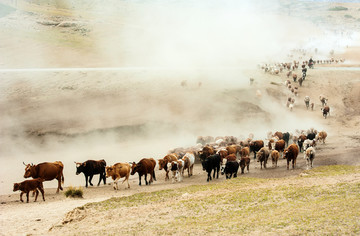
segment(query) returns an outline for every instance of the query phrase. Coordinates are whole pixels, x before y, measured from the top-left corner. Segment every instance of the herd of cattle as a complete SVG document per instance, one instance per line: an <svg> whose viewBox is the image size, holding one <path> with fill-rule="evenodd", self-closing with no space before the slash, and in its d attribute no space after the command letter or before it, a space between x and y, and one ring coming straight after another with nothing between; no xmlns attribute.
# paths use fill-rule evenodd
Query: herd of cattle
<svg viewBox="0 0 360 236"><path fill-rule="evenodd" d="M170 180L169 172L171 174L172 182L182 181L186 169L188 177L193 176L193 168L196 160L201 161L203 170L207 172L207 181L212 180L211 174L213 174L213 178L219 178L219 171L228 178L237 177L238 170L241 169L241 174L244 174L245 167L249 173L250 154L254 152L254 157L260 164L260 168L266 168L267 162L270 157L274 168L276 168L278 160L282 157L287 160L287 170L291 161L293 169L296 165L296 160L299 152L304 151L304 157L307 161L308 168L312 167L315 156L315 147L318 142L324 143L327 136L325 131L318 132L313 129L306 131L296 131L294 135L287 132L283 133L282 132L268 133L266 139L262 140L254 140L251 133L247 139L239 141L236 137L230 136L214 138L210 136L202 137L198 137L196 146L186 148L177 148L171 151L164 157L158 160L158 164L159 170L165 169L165 181ZM143 158L139 162L125 163L117 163L111 166L106 166L106 160L89 160L82 163L75 162L76 168L76 175L83 173L85 177L85 188L89 184L93 186L92 181L93 175L100 175L98 185L99 186L102 180L106 185L106 178L112 177L113 181L113 189L118 190L118 182L121 178L125 178L122 183L127 182L127 187L130 188L129 181L129 176L138 173L139 181L139 185L141 185L142 176L144 176L145 184L150 185L156 178L155 173L156 161L152 158ZM63 189L61 185L64 181L63 169L65 165L60 161L54 162L46 162L35 165L22 163L25 165L24 178L32 177L33 179L14 184L13 191L21 190L20 199L23 202L22 196L25 192L29 203L29 192L33 191L36 194L35 199L36 202L39 190L42 194L44 202L45 201L44 194L43 181L58 180L58 187L56 193ZM146 179L149 173L150 179Z"/></svg>
<svg viewBox="0 0 360 236"><path fill-rule="evenodd" d="M332 58L327 60L312 60L312 58L308 61L304 61L300 62L295 60L292 62L287 62L268 64L259 65L259 68L265 72L265 73L269 73L274 75L278 75L285 70L287 70L286 75L288 79L284 82L290 93L287 98L286 105L291 112L293 109L295 104L296 98L298 95L299 87L302 87L302 85L305 80L308 68L312 68L316 64L320 64L343 63L346 59L336 59ZM323 117L326 119L329 114L330 116L330 108L328 104L327 105L328 99L323 95L318 95L322 105L321 110ZM305 96L304 100L306 108L309 109L310 106L312 111L314 109L314 102L310 102L310 96ZM297 71L301 66L301 76ZM252 83L253 79L252 77L249 82ZM293 81L288 78L292 77Z"/></svg>

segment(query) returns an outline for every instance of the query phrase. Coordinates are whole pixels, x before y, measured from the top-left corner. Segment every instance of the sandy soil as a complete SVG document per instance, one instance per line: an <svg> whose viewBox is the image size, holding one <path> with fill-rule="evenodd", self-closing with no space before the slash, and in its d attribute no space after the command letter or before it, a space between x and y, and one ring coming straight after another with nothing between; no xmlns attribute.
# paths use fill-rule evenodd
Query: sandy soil
<svg viewBox="0 0 360 236"><path fill-rule="evenodd" d="M98 28L102 21L93 22L84 14L81 27L92 31L63 28L59 34L58 28L45 26L35 22L49 20L45 15L16 12L0 19L0 39L3 44L0 48L0 79L1 138L0 149L0 235L47 234L51 227L60 223L67 212L86 203L104 200L116 196L125 196L140 192L182 187L197 184L207 184L205 174L197 163L194 176L176 184L165 182L163 172L157 171L157 181L151 186L138 186L136 176L131 176L130 189L114 191L110 185L84 189L84 199L68 199L62 194L55 194L55 182L44 183L46 202L38 201L27 204L19 202L19 193L11 193L13 183L23 181L24 163L61 160L64 164L65 186L84 186L84 177L75 175L75 161L104 158L109 165L118 162L136 161L144 157L162 158L171 148L193 146L198 135L231 135L244 139L252 132L257 139L264 139L268 131L291 131L313 128L327 131L329 136L325 144L318 144L315 166L335 164L359 165L360 137L360 97L359 42L348 45L341 44L335 51L334 58L346 58L345 63L315 66L314 70L308 70L308 75L296 98L295 109L291 112L284 106L289 92L284 85L286 74L274 75L263 72L254 65L239 69L235 68L177 69L160 70L152 68L124 67L115 69L35 70L7 70L19 68L111 67L120 65L112 60L102 60L110 55L86 50L88 43L106 31ZM286 171L286 163L282 159L277 169L260 170L258 163L252 162L248 176L263 178L278 178L296 176L306 169L305 161L300 153L296 170ZM324 120L320 110L321 105L318 98L321 93L329 98L330 116ZM304 55L286 51L283 56L293 54L288 60L316 57L311 47ZM307 94L315 104L315 111L306 110L303 99ZM74 47L62 43L67 37L71 42L78 41L83 43ZM355 25L347 22L347 34L356 30ZM249 84L249 77L256 78L253 85ZM346 34L342 39L348 44L348 38ZM320 52L318 56L324 58L325 53ZM80 20L76 15L70 20ZM223 177L213 182L225 181ZM259 89L261 97L255 95ZM102 25L110 28L111 23ZM119 38L109 38L109 42ZM184 80L186 85L180 86Z"/></svg>

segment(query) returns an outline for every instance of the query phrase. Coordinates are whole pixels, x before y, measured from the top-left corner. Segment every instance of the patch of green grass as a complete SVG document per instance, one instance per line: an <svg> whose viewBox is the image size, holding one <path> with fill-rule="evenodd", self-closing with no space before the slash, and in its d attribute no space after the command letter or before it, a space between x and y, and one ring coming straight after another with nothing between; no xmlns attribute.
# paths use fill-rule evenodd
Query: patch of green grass
<svg viewBox="0 0 360 236"><path fill-rule="evenodd" d="M70 187L65 191L64 195L67 197L71 197L82 198L83 196L83 191L81 187L78 188Z"/></svg>
<svg viewBox="0 0 360 236"><path fill-rule="evenodd" d="M322 166L308 170L307 170L303 172L309 175L305 177L322 176L333 176L346 174L359 173L360 171L360 166L337 165L336 165L331 165L327 166Z"/></svg>
<svg viewBox="0 0 360 236"><path fill-rule="evenodd" d="M347 11L348 9L348 8L340 6L338 6L330 8L327 10L332 11Z"/></svg>
<svg viewBox="0 0 360 236"><path fill-rule="evenodd" d="M273 179L262 179L242 177L215 183L147 193L139 193L128 197L112 198L102 202L86 204L84 208L92 208L98 212L106 211L106 215L116 212L131 211L142 207L158 209L168 208L172 212L151 211L150 215L144 213L144 217L151 217L151 219L160 219L148 224L140 222L144 227L139 230L138 224L130 224L127 228L126 234L140 234L144 228L161 235L180 234L255 234L269 233L298 235L319 233L328 235L360 234L360 228L360 183L354 182L347 182L331 181L326 184L312 185L314 181L321 183L323 177L343 175L356 173L360 173L360 166L341 166L323 166L306 171L309 180L302 177L294 178L294 184L289 184L290 179Z"/></svg>
<svg viewBox="0 0 360 236"><path fill-rule="evenodd" d="M347 14L343 16L346 18L353 18L353 16Z"/></svg>

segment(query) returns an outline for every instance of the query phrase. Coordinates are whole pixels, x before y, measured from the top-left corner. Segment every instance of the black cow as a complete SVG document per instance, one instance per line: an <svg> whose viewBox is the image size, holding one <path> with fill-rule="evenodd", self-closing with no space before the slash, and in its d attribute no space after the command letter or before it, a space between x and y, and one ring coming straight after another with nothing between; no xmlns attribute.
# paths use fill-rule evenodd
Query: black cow
<svg viewBox="0 0 360 236"><path fill-rule="evenodd" d="M264 142L261 140L254 140L256 141L252 141L250 144L250 153L253 152L254 152L254 159L256 159L256 154L263 146L264 148Z"/></svg>
<svg viewBox="0 0 360 236"><path fill-rule="evenodd" d="M290 136L289 132L285 132L287 133L283 133L283 140L285 141L286 145L287 147L289 142Z"/></svg>
<svg viewBox="0 0 360 236"><path fill-rule="evenodd" d="M216 171L217 175L216 179L217 178L219 177L219 173L220 169L221 158L219 154L215 154L208 157L204 160L202 162L203 170L207 171L208 175L207 181L212 180L211 175L212 170L214 170L213 177L214 179L215 177L215 173Z"/></svg>
<svg viewBox="0 0 360 236"><path fill-rule="evenodd" d="M99 186L102 179L105 185L106 183L106 175L105 171L106 163L104 159L96 161L94 160L88 160L82 163L78 163L76 162L75 161L77 170L75 175L79 175L80 173L84 173L86 183L85 187L88 187L88 181L91 186L94 186L91 182L93 177L93 175L100 174L99 181L97 186Z"/></svg>
<svg viewBox="0 0 360 236"><path fill-rule="evenodd" d="M222 168L221 174L223 175L224 173L226 177L226 179L231 179L231 178L234 173L234 178L238 177L237 176L237 174L239 167L239 163L236 161L227 161L225 166L223 170Z"/></svg>
<svg viewBox="0 0 360 236"><path fill-rule="evenodd" d="M307 138L305 138L311 140L315 139L316 135L315 133L309 133L308 135L307 133Z"/></svg>

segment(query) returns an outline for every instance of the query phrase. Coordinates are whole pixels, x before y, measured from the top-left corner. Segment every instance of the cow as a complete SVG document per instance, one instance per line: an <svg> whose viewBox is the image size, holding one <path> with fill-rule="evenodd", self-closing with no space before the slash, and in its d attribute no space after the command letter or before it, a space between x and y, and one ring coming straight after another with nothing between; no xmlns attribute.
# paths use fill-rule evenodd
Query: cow
<svg viewBox="0 0 360 236"><path fill-rule="evenodd" d="M217 178L219 177L219 173L220 169L221 158L219 154L214 154L201 161L202 163L203 170L207 172L208 174L207 181L208 183L211 179L212 181L211 174L212 170L214 170L213 177L214 179L217 172Z"/></svg>
<svg viewBox="0 0 360 236"><path fill-rule="evenodd" d="M278 160L280 157L280 155L278 151L276 150L272 150L270 154L270 155L272 162L273 167L275 167L276 169Z"/></svg>
<svg viewBox="0 0 360 236"><path fill-rule="evenodd" d="M284 134L283 132L283 140L285 141L286 145L287 146L288 146L290 138L290 133L289 132L285 132Z"/></svg>
<svg viewBox="0 0 360 236"><path fill-rule="evenodd" d="M324 118L326 119L329 114L330 116L330 110L329 106L326 105L324 108L321 108L323 115Z"/></svg>
<svg viewBox="0 0 360 236"><path fill-rule="evenodd" d="M299 151L299 149L297 145L295 144L291 144L284 152L283 159L287 159L287 170L289 170L289 164L292 160L292 168L294 169L296 165L296 161Z"/></svg>
<svg viewBox="0 0 360 236"><path fill-rule="evenodd" d="M310 97L309 96L305 96L304 101L307 109L309 109L310 101Z"/></svg>
<svg viewBox="0 0 360 236"><path fill-rule="evenodd" d="M133 162L131 166L131 175L133 175L136 173L138 173L139 177L139 184L141 187L141 178L144 174L144 177L146 185L150 185L153 181L154 179L156 182L155 171L156 161L152 158L143 158L137 163ZM150 174L150 178L149 183L147 180L147 174Z"/></svg>
<svg viewBox="0 0 360 236"><path fill-rule="evenodd" d="M280 140L276 142L275 141L274 147L273 145L272 150L276 150L280 153L282 153L284 151L286 144L284 140Z"/></svg>
<svg viewBox="0 0 360 236"><path fill-rule="evenodd" d="M237 173L239 168L239 164L236 160L234 161L227 161L225 167L221 170L221 174L226 176L226 179L231 179L231 178L233 174L235 179L237 177Z"/></svg>
<svg viewBox="0 0 360 236"><path fill-rule="evenodd" d="M293 74L292 77L293 77L293 81L296 82L297 78L297 74Z"/></svg>
<svg viewBox="0 0 360 236"><path fill-rule="evenodd" d="M231 146L227 146L226 149L228 151L228 155L233 154L235 154L236 155L238 151L237 147L235 146L237 145L229 145Z"/></svg>
<svg viewBox="0 0 360 236"><path fill-rule="evenodd" d="M193 153L189 152L188 152L183 156L182 160L184 161L184 172L187 168L188 172L188 177L192 176L193 174L193 169L195 161L195 155Z"/></svg>
<svg viewBox="0 0 360 236"><path fill-rule="evenodd" d="M170 169L169 171L168 166L167 164L173 162L171 161L176 161L178 159L176 155L174 154L169 154L167 155L163 158L162 159L158 159L159 169L160 170L164 169L166 173L165 180L165 181L169 180L169 173Z"/></svg>
<svg viewBox="0 0 360 236"><path fill-rule="evenodd" d="M309 132L306 137L306 139L313 140L315 139L316 135L317 134L313 131L311 132Z"/></svg>
<svg viewBox="0 0 360 236"><path fill-rule="evenodd" d="M241 149L239 153L240 153L240 157L242 158L249 157L250 153L250 151L249 147L245 147Z"/></svg>
<svg viewBox="0 0 360 236"><path fill-rule="evenodd" d="M215 151L213 147L209 146L204 146L206 147L203 147L202 151L200 151L199 150L198 155L202 161L206 159L209 156L215 154Z"/></svg>
<svg viewBox="0 0 360 236"><path fill-rule="evenodd" d="M266 167L267 162L270 152L268 147L263 147L257 152L256 156L257 158L257 162L260 162L261 168L262 169L263 164L265 169L266 169Z"/></svg>
<svg viewBox="0 0 360 236"><path fill-rule="evenodd" d="M303 146L302 147L304 152L306 150L307 148L316 146L316 142L315 138L314 140L307 139L303 142Z"/></svg>
<svg viewBox="0 0 360 236"><path fill-rule="evenodd" d="M20 190L21 192L20 197L20 201L23 202L22 196L25 192L26 193L27 201L28 204L29 202L29 192L31 191L35 191L35 201L36 203L39 192L40 191L42 195L43 201L45 201L43 183L43 179L41 178L34 178L36 179L26 180L20 183L14 183L13 190L14 192Z"/></svg>
<svg viewBox="0 0 360 236"><path fill-rule="evenodd" d="M249 146L250 148L250 152L254 152L254 159L256 159L256 152L258 152L263 146L264 148L264 142L261 140L254 140L256 141L251 141Z"/></svg>
<svg viewBox="0 0 360 236"><path fill-rule="evenodd" d="M42 180L46 181L50 181L54 179L58 179L58 187L56 193L59 193L59 189L63 190L61 183L64 183L64 179L63 170L64 166L62 162L60 161L56 161L54 162L48 162L40 163L36 165L30 164L32 165L28 164L26 165L23 161L23 163L26 167L25 168L24 178L28 178L31 177L35 179L38 178L44 179Z"/></svg>
<svg viewBox="0 0 360 236"><path fill-rule="evenodd" d="M327 136L327 133L324 131L320 131L322 132L319 132L316 138L316 140L321 142L322 140L323 144L325 144L325 140Z"/></svg>
<svg viewBox="0 0 360 236"><path fill-rule="evenodd" d="M103 158L102 160L88 160L82 163L78 162L75 162L76 166L76 175L78 175L81 173L83 173L85 177L86 184L85 185L86 189L88 187L88 183L92 186L94 185L91 183L93 176L99 174L99 181L97 185L98 187L100 184L102 179L105 186L106 182L106 176L105 172L106 162Z"/></svg>
<svg viewBox="0 0 360 236"><path fill-rule="evenodd" d="M307 163L307 169L309 169L309 167L313 168L313 161L315 157L315 148L313 147L309 147L309 149L308 147L304 153L304 159L306 159Z"/></svg>
<svg viewBox="0 0 360 236"><path fill-rule="evenodd" d="M250 160L249 156L244 156L246 157L241 157L240 163L241 173L242 174L244 174L244 170L246 166L247 168L248 173L249 171Z"/></svg>
<svg viewBox="0 0 360 236"><path fill-rule="evenodd" d="M273 137L277 137L279 140L282 139L283 139L283 133L278 131L274 133Z"/></svg>
<svg viewBox="0 0 360 236"><path fill-rule="evenodd" d="M322 106L323 107L328 104L327 103L328 99L323 95L320 95L319 98L320 102L321 100Z"/></svg>
<svg viewBox="0 0 360 236"><path fill-rule="evenodd" d="M117 163L113 165L108 167L108 166L105 167L106 177L106 178L111 177L114 181L113 186L114 190L118 190L118 180L121 178L125 178L122 183L125 183L123 182L127 181L128 188L130 188L129 181L129 179L131 168L129 163Z"/></svg>
<svg viewBox="0 0 360 236"><path fill-rule="evenodd" d="M184 172L184 166L185 164L184 160L180 159L180 160L173 161L168 163L168 168L172 173L172 183L174 183L176 181L181 182Z"/></svg>
<svg viewBox="0 0 360 236"><path fill-rule="evenodd" d="M303 134L301 134L300 136L299 134L298 141L297 141L300 151L301 152L303 145L304 141L305 141L307 136Z"/></svg>

